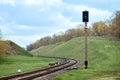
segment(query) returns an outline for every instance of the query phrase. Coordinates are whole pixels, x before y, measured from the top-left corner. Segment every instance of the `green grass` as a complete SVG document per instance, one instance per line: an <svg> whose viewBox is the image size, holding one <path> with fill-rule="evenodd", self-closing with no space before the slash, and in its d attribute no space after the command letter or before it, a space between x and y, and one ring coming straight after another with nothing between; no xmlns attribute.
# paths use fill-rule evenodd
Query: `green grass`
<svg viewBox="0 0 120 80"><path fill-rule="evenodd" d="M83 67L77 70L73 70L61 75L54 78L52 79L55 80L120 80L120 49L120 42L118 41L113 41L105 38L99 37L89 37L88 40L88 55L89 67L86 71ZM41 48L34 50L30 53L33 53L35 55L46 55L55 56L68 57L73 58L79 60L83 62L84 60L84 37L78 37L80 38L75 38L67 42L64 42L51 45L41 47ZM118 71L119 71L119 72L115 72Z"/></svg>
<svg viewBox="0 0 120 80"><path fill-rule="evenodd" d="M21 72L25 72L34 70L39 69L45 66L48 66L48 63L52 62L56 62L56 60L54 59L40 58L34 57L20 56L21 55L17 56L12 56L8 55L10 56L6 56L0 59L0 77L9 75L13 74L17 74L17 70L20 69L23 71Z"/></svg>

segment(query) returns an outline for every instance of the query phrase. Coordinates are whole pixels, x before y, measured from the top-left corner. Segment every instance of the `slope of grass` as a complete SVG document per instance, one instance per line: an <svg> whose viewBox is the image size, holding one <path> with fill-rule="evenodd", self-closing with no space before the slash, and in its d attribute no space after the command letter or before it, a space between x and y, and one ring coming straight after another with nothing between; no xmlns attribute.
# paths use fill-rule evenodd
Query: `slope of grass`
<svg viewBox="0 0 120 80"><path fill-rule="evenodd" d="M7 40L7 41L0 40L0 56L7 54L8 55L19 55L32 56L30 53L15 43L11 41Z"/></svg>
<svg viewBox="0 0 120 80"><path fill-rule="evenodd" d="M36 57L20 56L21 55L17 56L19 55L13 56L15 55L9 56L11 55L7 56L6 56L0 59L0 77L9 75L13 74L17 74L17 70L20 69L23 71L21 72L31 71L32 70L39 69L44 66L48 66L48 63L52 62L56 62L56 60L54 59L38 58Z"/></svg>
<svg viewBox="0 0 120 80"><path fill-rule="evenodd" d="M89 37L88 40L88 55L89 67L86 71L84 68L81 68L77 70L73 70L64 74L61 75L54 78L52 79L55 80L120 80L120 47L120 42L108 40L108 39L100 37ZM64 42L51 45L41 47L41 48L34 50L30 53L33 53L35 55L45 55L54 56L69 57L74 58L81 61L84 61L84 37L78 37L80 38L75 38L67 42Z"/></svg>
<svg viewBox="0 0 120 80"><path fill-rule="evenodd" d="M12 55L21 55L28 56L32 56L30 53L23 48L18 45L15 43L11 41L7 41L8 44L6 44L10 47L9 48L7 52L7 54Z"/></svg>

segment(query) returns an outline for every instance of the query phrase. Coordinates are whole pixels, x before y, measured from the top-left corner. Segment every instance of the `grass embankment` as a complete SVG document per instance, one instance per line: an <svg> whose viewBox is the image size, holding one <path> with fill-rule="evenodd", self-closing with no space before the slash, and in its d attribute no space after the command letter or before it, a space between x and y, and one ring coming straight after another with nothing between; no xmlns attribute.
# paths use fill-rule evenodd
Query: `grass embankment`
<svg viewBox="0 0 120 80"><path fill-rule="evenodd" d="M0 40L0 55L1 57L5 55L21 55L28 56L32 56L30 53L15 43L11 41L7 40Z"/></svg>
<svg viewBox="0 0 120 80"><path fill-rule="evenodd" d="M61 75L54 78L52 79L55 80L120 80L120 42L118 41L113 41L105 38L99 37L89 37L88 40L88 55L89 67L86 71L84 68L81 68L77 70L73 70ZM56 44L45 46L42 47L38 49L32 51L33 54L38 55L45 55L54 56L69 57L74 58L81 61L84 61L84 37L78 37L80 38L75 38L67 42L58 43Z"/></svg>
<svg viewBox="0 0 120 80"><path fill-rule="evenodd" d="M18 55L20 56L15 55L17 56L13 55L12 56L8 55L10 56L6 56L0 59L0 77L9 75L13 74L17 74L17 70L20 69L23 71L21 72L25 72L34 70L39 69L45 66L48 66L48 63L52 62L56 62L56 60L54 59L50 59L42 58L32 57L22 56Z"/></svg>

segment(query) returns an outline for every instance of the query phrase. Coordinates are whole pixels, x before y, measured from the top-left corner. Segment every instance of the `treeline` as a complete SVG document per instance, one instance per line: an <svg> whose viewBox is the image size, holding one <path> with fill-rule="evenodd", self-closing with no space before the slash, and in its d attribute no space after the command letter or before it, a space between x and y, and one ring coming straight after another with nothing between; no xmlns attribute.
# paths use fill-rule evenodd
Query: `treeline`
<svg viewBox="0 0 120 80"><path fill-rule="evenodd" d="M101 22L103 21L93 23L92 26L93 29L95 34L98 36L103 36L108 37L115 40L120 40L120 11L118 11L115 13L115 17L112 19L106 22Z"/></svg>
<svg viewBox="0 0 120 80"><path fill-rule="evenodd" d="M60 42L65 42L71 39L76 37L83 36L85 35L84 28L78 28L74 29L70 29L64 32L62 32L58 35L59 34L55 34L51 37L52 36L47 36L42 38L39 40L38 40L34 43L27 46L27 50L29 50L30 52L30 50L39 48L39 47L51 44L54 44ZM89 32L90 32L90 31L89 30Z"/></svg>
<svg viewBox="0 0 120 80"><path fill-rule="evenodd" d="M120 11L118 11L115 13L115 17L112 19L106 22L102 21L98 22L94 22L92 25L92 27L87 29L89 37L90 36L101 36L108 37L112 39L120 40ZM51 37L52 36L47 36L42 38L39 40L38 40L34 43L27 46L27 49L28 51L39 48L39 47L51 44L54 44L60 42L65 42L73 38L83 36L85 35L85 31L83 27L84 26L80 26L79 28L72 29L66 30L68 31L63 32L60 34L59 35L55 34Z"/></svg>

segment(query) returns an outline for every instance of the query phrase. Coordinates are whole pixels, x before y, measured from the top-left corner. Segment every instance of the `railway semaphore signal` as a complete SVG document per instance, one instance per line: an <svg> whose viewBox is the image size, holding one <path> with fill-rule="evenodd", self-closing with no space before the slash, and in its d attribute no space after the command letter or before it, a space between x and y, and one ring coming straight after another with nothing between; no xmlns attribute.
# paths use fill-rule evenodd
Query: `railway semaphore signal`
<svg viewBox="0 0 120 80"><path fill-rule="evenodd" d="M84 63L85 65L85 69L89 68L88 67L88 53L87 40L87 22L89 22L89 12L85 10L85 11L82 12L82 20L85 24L85 59Z"/></svg>
<svg viewBox="0 0 120 80"><path fill-rule="evenodd" d="M85 22L89 22L89 12L87 11L83 11L83 20L81 21Z"/></svg>

